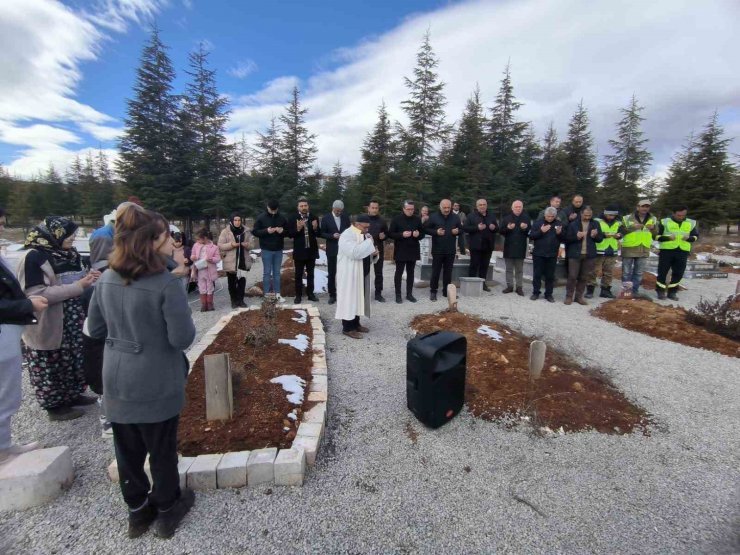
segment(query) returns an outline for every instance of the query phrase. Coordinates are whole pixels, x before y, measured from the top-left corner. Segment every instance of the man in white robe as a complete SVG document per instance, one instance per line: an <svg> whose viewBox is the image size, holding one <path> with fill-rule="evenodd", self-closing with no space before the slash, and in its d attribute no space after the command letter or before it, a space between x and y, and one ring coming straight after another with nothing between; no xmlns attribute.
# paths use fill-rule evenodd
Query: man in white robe
<svg viewBox="0 0 740 555"><path fill-rule="evenodd" d="M337 271L336 275L337 297L335 318L342 320L343 334L356 339L362 338L361 333L368 333L368 328L360 325L360 316L369 316L369 273L365 276L363 260L369 257L377 257L378 253L372 237L369 233L370 219L367 214L360 214L354 218L353 224L340 235L338 246Z"/></svg>

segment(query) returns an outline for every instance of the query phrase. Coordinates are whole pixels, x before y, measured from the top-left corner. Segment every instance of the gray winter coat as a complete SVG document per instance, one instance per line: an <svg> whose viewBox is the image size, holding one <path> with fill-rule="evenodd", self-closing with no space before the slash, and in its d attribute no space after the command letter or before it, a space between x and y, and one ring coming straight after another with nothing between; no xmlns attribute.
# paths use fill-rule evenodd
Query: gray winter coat
<svg viewBox="0 0 740 555"><path fill-rule="evenodd" d="M88 321L90 336L105 340L103 368L103 401L105 413L109 420L116 423L152 423L164 421L180 413L184 403L185 384L188 372L188 362L183 351L193 342L196 333L185 291L179 278L167 272L141 278L127 285L116 271L109 269L101 277L96 285L89 309Z"/></svg>

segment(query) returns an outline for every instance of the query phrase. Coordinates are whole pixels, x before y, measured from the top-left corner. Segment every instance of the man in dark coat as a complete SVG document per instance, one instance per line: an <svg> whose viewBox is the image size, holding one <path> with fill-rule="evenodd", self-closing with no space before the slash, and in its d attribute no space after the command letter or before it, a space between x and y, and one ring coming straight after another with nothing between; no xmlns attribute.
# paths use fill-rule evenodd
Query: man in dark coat
<svg viewBox="0 0 740 555"><path fill-rule="evenodd" d="M443 296L447 297L447 286L452 282L452 272L455 258L457 238L462 231L462 225L458 216L452 213L452 205L450 199L443 199L439 206L440 210L429 217L425 225L425 232L432 236L432 273L430 283L430 300L436 301L439 282L440 272L443 276Z"/></svg>
<svg viewBox="0 0 740 555"><path fill-rule="evenodd" d="M535 222L530 231L530 237L533 241L533 292L530 299L537 300L540 295L542 278L545 278L545 299L549 302L554 303L553 292L558 253L561 241L565 234L565 230L561 221L557 219L557 208L551 206L544 210L544 217Z"/></svg>
<svg viewBox="0 0 740 555"><path fill-rule="evenodd" d="M314 278L315 262L319 257L317 238L319 234L319 222L317 217L309 213L309 203L304 197L298 200L297 212L288 217L288 236L294 239L293 256L295 268L295 282L296 296L294 301L297 305L302 302L303 280L304 269L307 275L307 296L310 301L317 302L318 298L314 295Z"/></svg>
<svg viewBox="0 0 740 555"><path fill-rule="evenodd" d="M563 214L564 219L563 222L566 227L570 223L580 218L581 212L583 208L584 201L584 197L580 194L576 194L573 198L570 206L564 209Z"/></svg>
<svg viewBox="0 0 740 555"><path fill-rule="evenodd" d="M565 238L566 248L566 255L568 263L568 277L564 304L569 305L574 301L579 304L584 305L590 304L584 298L584 294L590 274L593 272L597 251L596 245L604 239L604 235L598 223L592 219L593 211L589 206L584 206L580 213L580 217L568 225Z"/></svg>
<svg viewBox="0 0 740 555"><path fill-rule="evenodd" d="M516 283L516 293L523 297L523 264L526 257L531 220L523 211L523 201L517 200L512 203L511 212L502 218L500 232L505 237L503 252L506 268L506 280L507 286L502 292L506 294L514 291L514 283Z"/></svg>
<svg viewBox="0 0 740 555"><path fill-rule="evenodd" d="M375 200L371 200L368 206L367 212L370 218L370 225L369 232L372 236L379 254L378 260L374 265L374 269L375 279L374 283L375 287L375 300L379 302L386 302L382 295L383 285L384 244L388 236L388 225L386 221L380 214L379 203Z"/></svg>
<svg viewBox="0 0 740 555"><path fill-rule="evenodd" d="M390 238L394 240L394 258L396 266L394 278L395 294L396 303L402 303L401 288L402 274L406 270L406 299L412 302L418 301L413 295L414 273L416 261L420 259L420 241L425 235L420 217L414 214L415 207L413 201L407 199L403 205L403 212L391 220L388 234Z"/></svg>
<svg viewBox="0 0 740 555"><path fill-rule="evenodd" d="M484 198L476 201L476 210L467 216L466 223L462 225L464 230L469 236L469 245L470 255L469 276L484 278L483 291L491 291L485 281L495 243L495 235L498 230L498 225L495 215L487 209L487 202Z"/></svg>
<svg viewBox="0 0 740 555"><path fill-rule="evenodd" d="M561 204L562 200L559 195L553 195L549 201L549 207L555 208L557 214L555 218L561 222L567 222L567 216L564 209L561 208ZM546 208L540 211L536 219L539 220L543 220Z"/></svg>
<svg viewBox="0 0 740 555"><path fill-rule="evenodd" d="M326 246L328 277L328 282L329 304L334 304L336 301L336 275L339 237L343 231L350 227L350 221L347 215L343 213L344 207L344 203L340 200L335 200L332 206L332 211L328 214L324 215L320 224L320 234L326 241Z"/></svg>

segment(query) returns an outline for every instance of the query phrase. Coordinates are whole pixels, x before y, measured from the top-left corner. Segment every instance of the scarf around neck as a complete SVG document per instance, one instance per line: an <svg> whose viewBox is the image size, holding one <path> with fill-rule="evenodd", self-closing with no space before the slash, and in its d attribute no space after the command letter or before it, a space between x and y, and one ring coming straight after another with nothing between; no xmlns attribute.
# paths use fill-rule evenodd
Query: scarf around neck
<svg viewBox="0 0 740 555"><path fill-rule="evenodd" d="M73 247L67 250L62 248L63 242L77 231L78 225L68 218L57 216L50 216L31 230L24 243L23 249L35 249L46 255L53 269L56 274L82 270L81 258L77 250Z"/></svg>

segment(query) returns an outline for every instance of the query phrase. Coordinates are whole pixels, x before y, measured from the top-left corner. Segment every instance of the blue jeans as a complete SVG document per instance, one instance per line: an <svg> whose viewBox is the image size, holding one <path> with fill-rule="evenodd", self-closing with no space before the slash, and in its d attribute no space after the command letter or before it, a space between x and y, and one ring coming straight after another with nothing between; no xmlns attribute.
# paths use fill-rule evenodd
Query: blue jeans
<svg viewBox="0 0 740 555"><path fill-rule="evenodd" d="M632 292L637 294L641 282L643 273L647 263L647 257L623 257L622 262L622 283L632 281Z"/></svg>
<svg viewBox="0 0 740 555"><path fill-rule="evenodd" d="M274 251L262 250L261 254L263 266L263 290L265 294L270 293L280 294L280 287L281 267L283 255L283 251Z"/></svg>

